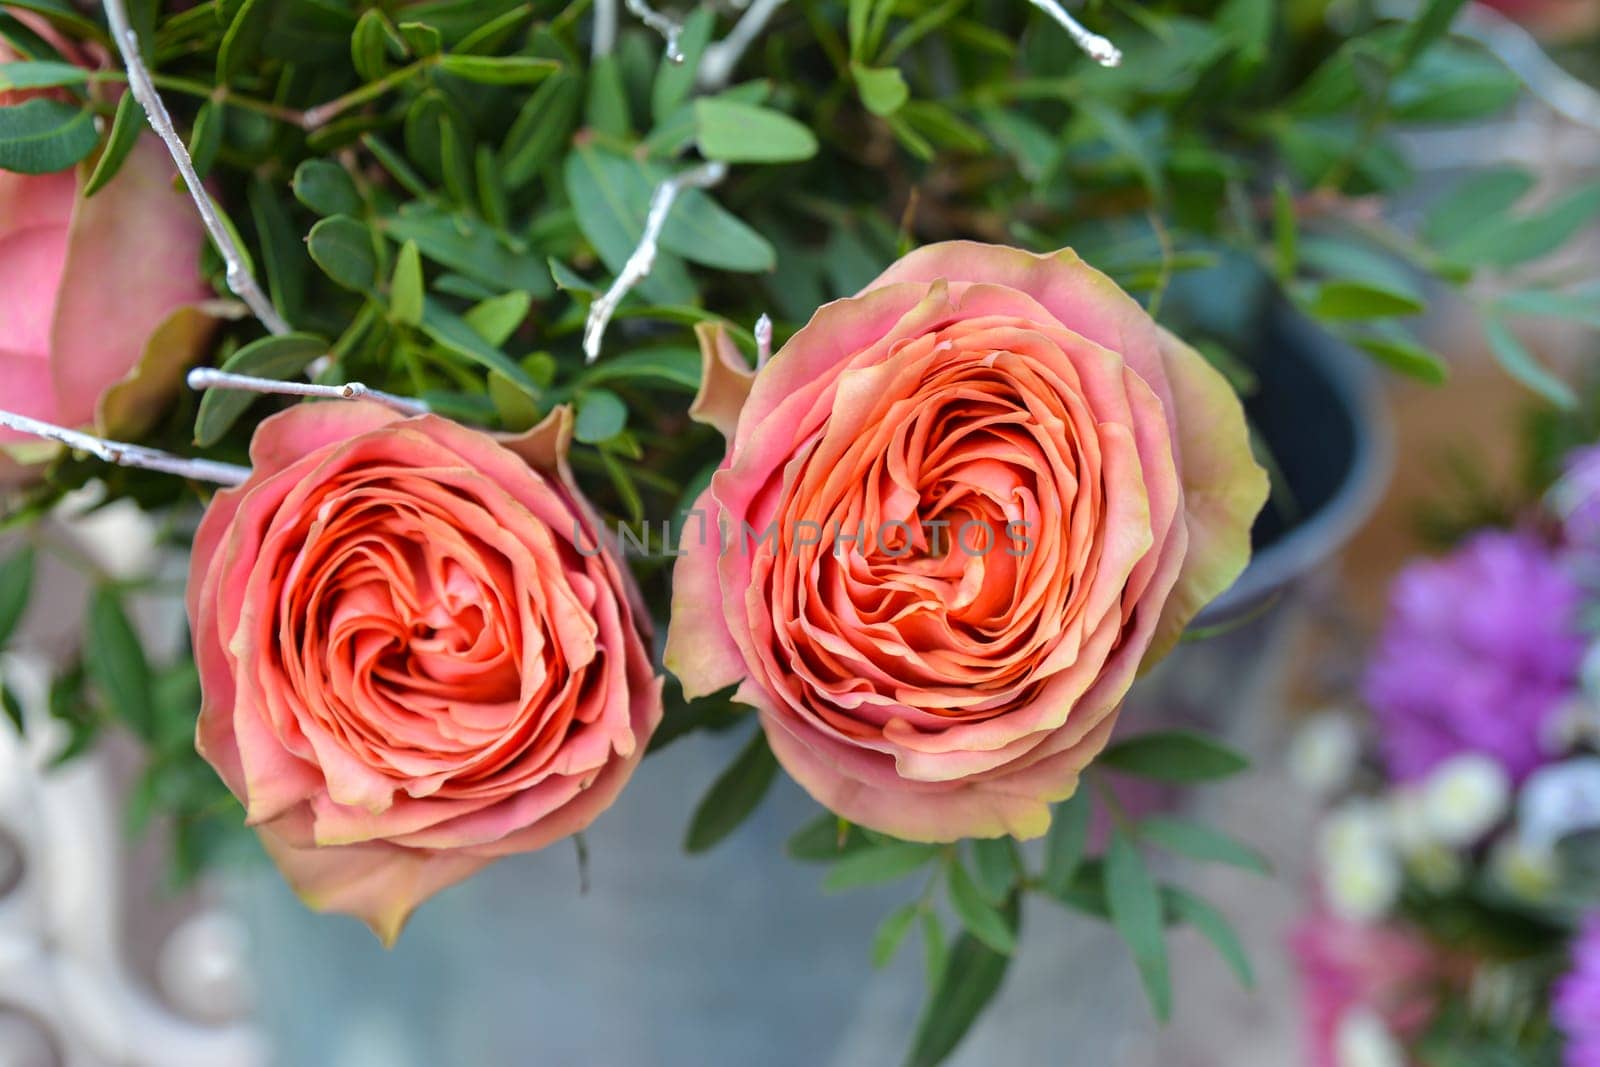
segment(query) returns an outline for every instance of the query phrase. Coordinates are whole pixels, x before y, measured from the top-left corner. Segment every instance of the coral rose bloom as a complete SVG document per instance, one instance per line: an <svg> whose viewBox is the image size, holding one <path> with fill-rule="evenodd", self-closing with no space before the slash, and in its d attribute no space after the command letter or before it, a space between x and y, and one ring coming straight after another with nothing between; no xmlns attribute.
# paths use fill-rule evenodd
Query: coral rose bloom
<svg viewBox="0 0 1600 1067"><path fill-rule="evenodd" d="M506 854L531 850L583 829L614 800L642 756L663 708L634 587L613 556L596 548L596 526L570 481L564 460L570 424L564 410L529 435L504 442L431 415L405 419L375 404L301 404L261 423L252 445L253 473L244 485L218 493L196 534L187 602L204 696L196 743L238 798L284 875L312 908L355 913L391 942L416 903Z"/></svg>
<svg viewBox="0 0 1600 1067"><path fill-rule="evenodd" d="M1266 497L1266 476L1251 458L1241 406L1226 382L1197 354L1161 328L1115 284L1067 251L1040 257L1009 248L960 242L926 247L903 258L860 295L824 306L752 380L720 331L703 331L708 377L695 411L730 437L728 456L699 502L710 534L689 523L682 533L666 662L693 697L738 684L737 699L756 706L772 749L786 770L826 807L859 824L914 841L1043 833L1051 804L1073 793L1081 770L1105 744L1119 704L1139 668L1167 650L1195 611L1231 583L1247 561L1249 526Z"/></svg>

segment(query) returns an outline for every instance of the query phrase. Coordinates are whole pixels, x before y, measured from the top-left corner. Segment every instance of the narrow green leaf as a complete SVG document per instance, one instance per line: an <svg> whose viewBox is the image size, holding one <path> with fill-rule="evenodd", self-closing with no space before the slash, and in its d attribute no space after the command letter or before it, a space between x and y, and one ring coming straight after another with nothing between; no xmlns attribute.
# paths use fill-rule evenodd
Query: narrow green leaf
<svg viewBox="0 0 1600 1067"><path fill-rule="evenodd" d="M1534 260L1557 250L1578 234L1600 214L1600 183L1591 183L1573 190L1543 210L1519 217L1503 217L1492 224L1472 229L1458 240L1446 244L1442 251L1451 260L1474 266L1511 267Z"/></svg>
<svg viewBox="0 0 1600 1067"><path fill-rule="evenodd" d="M324 217L339 215L355 216L361 212L362 204L358 190L350 174L336 162L326 159L310 159L303 162L296 168L292 181L292 189L295 197L310 210Z"/></svg>
<svg viewBox="0 0 1600 1067"><path fill-rule="evenodd" d="M1081 783L1072 797L1057 805L1045 841L1045 863L1043 881L1047 891L1057 895L1064 893L1071 884L1083 859L1087 842L1093 805L1091 792Z"/></svg>
<svg viewBox="0 0 1600 1067"><path fill-rule="evenodd" d="M1322 283L1317 289L1308 311L1316 317L1329 320L1366 320L1418 314L1426 309L1426 305L1408 293L1382 287L1369 282L1343 279L1337 279Z"/></svg>
<svg viewBox="0 0 1600 1067"><path fill-rule="evenodd" d="M14 106L0 107L0 169L25 174L53 173L71 167L92 152L99 140L90 110L43 97L37 97Z"/></svg>
<svg viewBox="0 0 1600 1067"><path fill-rule="evenodd" d="M875 115L887 116L897 111L910 99L909 89L899 69L895 67L874 68L852 63L852 73L860 99L866 108Z"/></svg>
<svg viewBox="0 0 1600 1067"><path fill-rule="evenodd" d="M874 935L871 953L872 965L879 969L885 967L894 957L922 909L914 901L898 907L883 920Z"/></svg>
<svg viewBox="0 0 1600 1067"><path fill-rule="evenodd" d="M532 304L532 297L529 293L517 291L508 293L479 303L465 313L463 317L467 324L490 345L499 347L509 340L527 316Z"/></svg>
<svg viewBox="0 0 1600 1067"><path fill-rule="evenodd" d="M442 33L437 27L418 21L399 22L398 30L413 55L420 60L438 54L442 46Z"/></svg>
<svg viewBox="0 0 1600 1067"><path fill-rule="evenodd" d="M730 766L716 779L693 813L684 846L688 852L696 853L708 850L725 838L752 813L766 794L776 775L778 765L762 731L758 729Z"/></svg>
<svg viewBox="0 0 1600 1067"><path fill-rule="evenodd" d="M1287 181L1279 179L1274 188L1274 232L1276 251L1275 271L1279 279L1286 280L1294 277L1297 265L1297 222L1292 188Z"/></svg>
<svg viewBox="0 0 1600 1067"><path fill-rule="evenodd" d="M427 336L445 349L488 369L498 371L509 380L534 396L538 394L538 387L523 368L511 360L497 347L487 343L462 319L431 298L425 298L421 329Z"/></svg>
<svg viewBox="0 0 1600 1067"><path fill-rule="evenodd" d="M451 54L441 56L438 65L443 72L480 84L504 85L525 85L543 80L561 68L561 64L553 60L529 56L488 56Z"/></svg>
<svg viewBox="0 0 1600 1067"><path fill-rule="evenodd" d="M692 393L699 388L701 380L701 356L698 350L686 347L637 350L599 362L584 372L580 382L586 385L614 382L625 383L638 381L669 384Z"/></svg>
<svg viewBox="0 0 1600 1067"><path fill-rule="evenodd" d="M156 727L150 671L141 643L114 591L100 586L92 596L87 617L85 665L101 699L114 716L145 740L154 740Z"/></svg>
<svg viewBox="0 0 1600 1067"><path fill-rule="evenodd" d="M35 553L30 545L17 550L0 563L0 649L3 649L15 631L28 605L35 571Z"/></svg>
<svg viewBox="0 0 1600 1067"><path fill-rule="evenodd" d="M1465 5L1465 0L1426 0L1422 7L1411 19L1401 46L1395 70L1403 70L1435 41L1444 35L1458 12Z"/></svg>
<svg viewBox="0 0 1600 1067"><path fill-rule="evenodd" d="M1256 987L1253 971L1248 955L1231 925L1224 916L1207 902L1176 886L1167 886L1162 889L1165 910L1175 921L1187 923L1208 939L1233 971L1241 985L1247 989Z"/></svg>
<svg viewBox="0 0 1600 1067"><path fill-rule="evenodd" d="M1515 334L1498 318L1485 316L1484 329L1493 354L1502 367L1515 379L1560 408L1571 410L1578 406L1578 399L1571 386L1541 365Z"/></svg>
<svg viewBox="0 0 1600 1067"><path fill-rule="evenodd" d="M67 62L22 60L0 63L0 91L40 89L84 85L89 81L90 73L88 69Z"/></svg>
<svg viewBox="0 0 1600 1067"><path fill-rule="evenodd" d="M0 710L12 724L18 736L26 736L26 724L24 714L20 700L10 686L0 680Z"/></svg>
<svg viewBox="0 0 1600 1067"><path fill-rule="evenodd" d="M1525 290L1509 293L1497 300L1495 306L1501 314L1560 318L1600 329L1600 289L1590 286L1580 290L1566 293L1548 290Z"/></svg>
<svg viewBox="0 0 1600 1067"><path fill-rule="evenodd" d="M848 853L834 864L823 883L824 892L831 893L902 879L941 855L937 846L904 842L893 842Z"/></svg>
<svg viewBox="0 0 1600 1067"><path fill-rule="evenodd" d="M1205 862L1220 862L1264 875L1271 872L1270 863L1257 851L1216 829L1175 817L1158 815L1147 818L1139 824L1137 832L1141 839L1174 853Z"/></svg>
<svg viewBox="0 0 1600 1067"><path fill-rule="evenodd" d="M690 97L700 66L702 56L713 34L716 18L714 10L708 6L699 6L684 20L678 46L684 61L676 63L663 60L657 70L651 93L651 114L657 126Z"/></svg>
<svg viewBox="0 0 1600 1067"><path fill-rule="evenodd" d="M1015 935L997 908L986 899L958 858L947 867L947 884L950 902L965 927L971 934L996 951L1009 955L1016 949Z"/></svg>
<svg viewBox="0 0 1600 1067"><path fill-rule="evenodd" d="M1002 984L1011 957L995 951L970 934L963 934L950 952L939 983L923 1008L906 1067L936 1067L956 1048Z"/></svg>
<svg viewBox="0 0 1600 1067"><path fill-rule="evenodd" d="M261 338L242 347L224 362L221 369L227 372L284 381L300 376L312 361L329 352L328 343L322 338L302 333ZM195 443L203 448L215 445L260 396L246 391L213 389L204 392L200 399L195 426Z"/></svg>
<svg viewBox="0 0 1600 1067"><path fill-rule="evenodd" d="M831 862L849 852L872 847L860 830L829 812L824 812L792 835L785 844L785 851L791 858L804 862Z"/></svg>
<svg viewBox="0 0 1600 1067"><path fill-rule="evenodd" d="M1164 1022L1169 1018L1171 1007L1171 983L1164 934L1163 906L1158 888L1136 846L1119 828L1113 832L1105 857L1105 888L1112 924L1129 946L1156 1018Z"/></svg>
<svg viewBox="0 0 1600 1067"><path fill-rule="evenodd" d="M1383 364L1401 373L1430 384L1441 384L1448 378L1448 368L1438 355L1404 335L1394 334L1350 336L1351 341Z"/></svg>
<svg viewBox="0 0 1600 1067"><path fill-rule="evenodd" d="M536 299L551 294L552 282L541 257L520 247L507 247L501 233L464 213L450 214L428 207L413 207L383 220L381 226L388 237L397 242L414 241L425 258L483 284L493 292L524 291Z"/></svg>
<svg viewBox="0 0 1600 1067"><path fill-rule="evenodd" d="M378 276L378 257L372 232L367 225L349 215L336 215L321 220L312 227L308 239L308 250L311 257L330 279L345 288L362 292L373 292Z"/></svg>
<svg viewBox="0 0 1600 1067"><path fill-rule="evenodd" d="M366 82L376 81L389 72L388 60L391 44L397 50L404 49L404 41L393 27L385 13L379 8L373 7L365 11L358 20L351 36L351 61L358 75Z"/></svg>
<svg viewBox="0 0 1600 1067"><path fill-rule="evenodd" d="M1421 235L1426 242L1441 247L1462 239L1467 233L1500 220L1534 186L1536 179L1532 173L1519 167L1496 167L1473 172L1457 182L1428 211L1423 220Z"/></svg>
<svg viewBox="0 0 1600 1067"><path fill-rule="evenodd" d="M1101 754L1098 764L1127 774L1175 783L1192 783L1216 780L1237 774L1249 767L1249 760L1239 753L1208 736L1182 730L1139 734L1114 743Z"/></svg>
<svg viewBox="0 0 1600 1067"><path fill-rule="evenodd" d="M949 954L942 923L936 911L931 907L923 910L920 923L920 930L923 953L923 967L925 984L930 992L936 990L942 981Z"/></svg>
<svg viewBox="0 0 1600 1067"><path fill-rule="evenodd" d="M1006 898L1015 883L1019 870L1018 859L1013 841L1010 837L975 839L971 844L973 856L975 881L986 899L996 904Z"/></svg>
<svg viewBox="0 0 1600 1067"><path fill-rule="evenodd" d="M489 371L487 378L487 391L503 430L521 432L531 428L539 422L544 413L534 399L524 390L496 371Z"/></svg>
<svg viewBox="0 0 1600 1067"><path fill-rule="evenodd" d="M475 148L474 167L479 207L486 221L497 229L504 230L508 228L510 211L505 185L501 179L501 172L498 159L493 148L486 144L480 144Z"/></svg>
<svg viewBox="0 0 1600 1067"><path fill-rule="evenodd" d="M818 142L808 127L781 112L733 100L703 97L695 102L698 145L704 157L728 162L771 163L791 162L809 159L817 153Z"/></svg>
<svg viewBox="0 0 1600 1067"><path fill-rule="evenodd" d="M116 176L137 141L145 123L143 111L131 93L122 93L104 146L84 186L84 197L92 197Z"/></svg>
<svg viewBox="0 0 1600 1067"><path fill-rule="evenodd" d="M502 180L508 189L518 190L532 181L565 143L575 127L583 100L582 79L564 70L543 82L522 107L507 133L499 154L502 167Z"/></svg>
<svg viewBox="0 0 1600 1067"><path fill-rule="evenodd" d="M420 326L425 295L420 253L415 241L407 241L402 246L395 265L390 285L390 315L395 322L407 326Z"/></svg>
<svg viewBox="0 0 1600 1067"><path fill-rule="evenodd" d="M202 178L208 177L222 143L225 116L222 105L214 100L207 100L198 109L191 129L188 150L196 172Z"/></svg>
<svg viewBox="0 0 1600 1067"><path fill-rule="evenodd" d="M224 86L236 75L251 65L259 55L274 15L275 5L265 0L245 0L238 6L218 48L216 67L216 82Z"/></svg>

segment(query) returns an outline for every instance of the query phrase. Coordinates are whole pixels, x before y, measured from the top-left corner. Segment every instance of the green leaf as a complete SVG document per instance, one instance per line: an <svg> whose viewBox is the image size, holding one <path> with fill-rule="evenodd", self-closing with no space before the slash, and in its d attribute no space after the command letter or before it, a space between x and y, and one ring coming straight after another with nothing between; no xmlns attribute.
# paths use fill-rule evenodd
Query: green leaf
<svg viewBox="0 0 1600 1067"><path fill-rule="evenodd" d="M1509 293L1495 301L1496 308L1501 314L1560 318L1600 329L1600 291L1591 286L1577 292L1565 293L1548 290L1526 290Z"/></svg>
<svg viewBox="0 0 1600 1067"><path fill-rule="evenodd" d="M1522 90L1520 79L1497 58L1475 42L1447 41L1425 54L1411 70L1394 79L1389 94L1390 113L1397 122L1443 123L1482 119L1500 112L1518 99Z"/></svg>
<svg viewBox="0 0 1600 1067"><path fill-rule="evenodd" d="M328 342L319 337L300 332L286 335L263 337L242 347L224 362L221 369L226 372L284 381L298 377L312 361L329 352ZM260 396L246 391L210 389L201 396L196 419L194 440L199 447L208 448L220 441L237 421Z"/></svg>
<svg viewBox="0 0 1600 1067"><path fill-rule="evenodd" d="M577 408L574 426L574 436L578 441L592 444L607 440L622 432L626 425L628 413L627 405L614 393L604 389L587 389L577 395Z"/></svg>
<svg viewBox="0 0 1600 1067"><path fill-rule="evenodd" d="M832 813L824 812L792 835L785 844L785 851L791 858L804 862L831 862L850 852L872 847L861 831Z"/></svg>
<svg viewBox="0 0 1600 1067"><path fill-rule="evenodd" d="M972 841L975 881L987 900L998 903L1007 896L1015 883L1019 870L1018 859L1012 839L1008 837L976 839Z"/></svg>
<svg viewBox="0 0 1600 1067"><path fill-rule="evenodd" d="M1135 776L1182 784L1218 780L1241 772L1249 766L1249 761L1242 755L1213 738L1188 731L1166 731L1140 734L1110 745L1098 758L1101 766Z"/></svg>
<svg viewBox="0 0 1600 1067"><path fill-rule="evenodd" d="M25 174L41 174L57 172L72 166L87 156L99 142L91 111L51 99L37 97L17 105L0 108L0 169Z"/></svg>
<svg viewBox="0 0 1600 1067"><path fill-rule="evenodd" d="M1465 5L1465 0L1426 0L1423 6L1411 19L1402 42L1396 69L1403 69L1432 44L1443 36L1459 11Z"/></svg>
<svg viewBox="0 0 1600 1067"><path fill-rule="evenodd" d="M1532 173L1517 167L1499 167L1474 172L1458 182L1428 210L1420 230L1422 238L1430 244L1442 247L1460 239L1468 232L1493 223L1504 216L1534 185L1536 180Z"/></svg>
<svg viewBox="0 0 1600 1067"><path fill-rule="evenodd" d="M103 703L116 717L143 739L153 740L156 728L150 671L143 648L114 591L107 587L99 587L92 596L87 617L85 665Z"/></svg>
<svg viewBox="0 0 1600 1067"><path fill-rule="evenodd" d="M698 147L705 158L742 163L775 163L799 161L811 158L818 151L818 142L808 127L781 112L733 100L718 98L701 98L695 102Z"/></svg>
<svg viewBox="0 0 1600 1067"><path fill-rule="evenodd" d="M917 903L913 902L898 907L885 918L876 931L873 939L871 956L873 967L882 969L893 959L921 910Z"/></svg>
<svg viewBox="0 0 1600 1067"><path fill-rule="evenodd" d="M388 58L394 53L403 53L405 43L382 10L375 7L365 11L358 20L350 40L352 65L364 82L374 82L388 73Z"/></svg>
<svg viewBox="0 0 1600 1067"><path fill-rule="evenodd" d="M1166 912L1176 921L1187 923L1208 939L1233 971L1241 985L1247 989L1253 989L1255 985L1253 970L1248 957L1234 930L1225 917L1207 902L1176 886L1166 886L1161 890Z"/></svg>
<svg viewBox="0 0 1600 1067"><path fill-rule="evenodd" d="M1137 832L1141 839L1171 852L1204 862L1216 862L1231 865L1263 875L1271 873L1270 863L1259 852L1208 826L1169 816L1152 816L1140 822Z"/></svg>
<svg viewBox="0 0 1600 1067"><path fill-rule="evenodd" d="M1135 845L1120 828L1113 832L1105 857L1105 888L1112 924L1129 946L1156 1018L1164 1022L1169 1018L1171 1007L1171 983L1164 936L1163 906L1158 888Z"/></svg>
<svg viewBox="0 0 1600 1067"><path fill-rule="evenodd" d="M1146 189L1159 200L1166 195L1165 183L1160 167L1145 137L1121 111L1099 100L1089 98L1079 101L1080 110L1099 130L1116 153L1125 159L1135 170Z"/></svg>
<svg viewBox="0 0 1600 1067"><path fill-rule="evenodd" d="M1316 317L1329 320L1362 320L1412 315L1425 311L1426 305L1410 294L1363 281L1336 279L1325 282L1318 286L1308 309Z"/></svg>
<svg viewBox="0 0 1600 1067"><path fill-rule="evenodd" d="M524 291L536 299L549 295L553 291L548 270L539 256L517 247L507 247L502 237L491 227L464 214L451 215L430 207L412 207L382 221L381 226L388 237L396 242L415 241L423 257L486 285L493 292Z"/></svg>
<svg viewBox="0 0 1600 1067"><path fill-rule="evenodd" d="M292 189L295 197L310 210L323 217L342 215L354 216L361 212L362 204L358 190L351 176L342 166L328 159L308 159L297 167L293 176Z"/></svg>
<svg viewBox="0 0 1600 1067"><path fill-rule="evenodd" d="M251 175L247 191L247 201L257 233L270 298L287 322L294 323L300 315L305 301L306 288L311 266L300 229L292 219L276 184L263 173Z"/></svg>
<svg viewBox="0 0 1600 1067"><path fill-rule="evenodd" d="M144 112L131 93L124 92L119 100L110 131L104 146L84 186L84 197L92 197L116 176L137 141L145 123Z"/></svg>
<svg viewBox="0 0 1600 1067"><path fill-rule="evenodd" d="M531 295L525 292L516 291L483 301L467 311L463 317L467 324L490 345L498 347L508 341L528 315L532 302Z"/></svg>
<svg viewBox="0 0 1600 1067"><path fill-rule="evenodd" d="M1504 370L1518 381L1560 408L1571 410L1578 406L1578 398L1570 386L1540 364L1515 334L1499 318L1485 316L1484 329L1493 354Z"/></svg>
<svg viewBox="0 0 1600 1067"><path fill-rule="evenodd" d="M11 723L19 737L26 735L26 724L24 714L20 700L10 686L0 680L0 710Z"/></svg>
<svg viewBox="0 0 1600 1067"><path fill-rule="evenodd" d="M642 381L670 384L692 393L699 388L701 380L701 356L698 350L686 347L637 350L599 362L583 373L580 383L584 385L594 385L606 382L627 383Z"/></svg>
<svg viewBox="0 0 1600 1067"><path fill-rule="evenodd" d="M1397 334L1370 334L1349 336L1349 340L1383 364L1401 373L1430 384L1442 384L1448 378L1448 368L1438 355L1406 336Z"/></svg>
<svg viewBox="0 0 1600 1067"><path fill-rule="evenodd" d="M963 934L950 952L939 982L923 1009L906 1067L936 1067L956 1048L1002 984L1011 957L995 951L970 934Z"/></svg>
<svg viewBox="0 0 1600 1067"><path fill-rule="evenodd" d="M245 0L238 6L218 48L216 67L216 83L224 86L236 75L254 63L260 52L274 16L275 5L265 0Z"/></svg>
<svg viewBox="0 0 1600 1067"><path fill-rule="evenodd" d="M948 951L942 923L936 911L931 907L923 910L920 924L925 982L930 992L939 988L948 960Z"/></svg>
<svg viewBox="0 0 1600 1067"><path fill-rule="evenodd" d="M497 371L534 397L538 395L538 387L523 368L511 360L497 347L489 344L462 319L431 298L426 298L421 326L423 333L446 350L488 369Z"/></svg>
<svg viewBox="0 0 1600 1067"><path fill-rule="evenodd" d="M0 91L39 89L83 85L89 82L90 72L85 68L66 62L25 60L0 63Z"/></svg>
<svg viewBox="0 0 1600 1067"><path fill-rule="evenodd" d="M947 867L947 884L950 902L968 932L996 951L1009 955L1017 948L1015 935L998 909L986 899L958 858Z"/></svg>
<svg viewBox="0 0 1600 1067"><path fill-rule="evenodd" d="M390 315L395 322L407 326L420 326L425 293L420 253L415 241L407 241L402 247L396 261L390 285Z"/></svg>
<svg viewBox="0 0 1600 1067"><path fill-rule="evenodd" d="M1080 783L1078 790L1068 799L1057 805L1045 841L1045 865L1042 882L1048 892L1058 895L1067 891L1082 863L1087 842L1093 805L1091 792Z"/></svg>
<svg viewBox="0 0 1600 1067"><path fill-rule="evenodd" d="M208 177L221 145L224 126L224 114L222 106L216 100L207 100L198 109L191 130L188 149L196 173L202 178Z"/></svg>
<svg viewBox="0 0 1600 1067"><path fill-rule="evenodd" d="M628 96L616 54L610 54L596 60L589 71L587 82L588 91L585 103L585 123L595 131L613 138L624 139L631 137L632 128Z"/></svg>
<svg viewBox="0 0 1600 1067"><path fill-rule="evenodd" d="M1583 230L1600 212L1600 183L1591 183L1569 193L1544 210L1520 217L1503 217L1489 224L1472 229L1460 238L1445 245L1442 250L1451 260L1474 266L1510 267L1536 259L1558 249Z"/></svg>
<svg viewBox="0 0 1600 1067"><path fill-rule="evenodd" d="M656 123L660 124L690 97L700 66L702 56L712 36L716 19L715 13L709 6L699 6L684 20L679 39L679 48L684 60L678 63L663 61L657 70L651 94L651 114Z"/></svg>
<svg viewBox="0 0 1600 1067"><path fill-rule="evenodd" d="M866 108L875 115L886 116L898 111L910 98L909 89L899 69L895 67L875 68L853 63L851 69L860 99Z"/></svg>
<svg viewBox="0 0 1600 1067"><path fill-rule="evenodd" d="M4 648L18 626L29 601L35 570L35 554L32 546L19 549L0 563L0 649Z"/></svg>
<svg viewBox="0 0 1600 1067"><path fill-rule="evenodd" d="M1295 275L1297 262L1297 221L1292 189L1288 182L1280 179L1274 186L1274 235L1276 251L1274 270L1280 280L1292 279Z"/></svg>
<svg viewBox="0 0 1600 1067"><path fill-rule="evenodd" d="M752 813L766 794L776 775L778 765L762 731L758 729L732 763L713 783L693 814L684 844L686 851L696 853L707 851L726 837Z"/></svg>
<svg viewBox="0 0 1600 1067"><path fill-rule="evenodd" d="M503 429L513 432L522 432L538 424L544 413L534 399L524 390L496 371L489 371L487 378L487 393Z"/></svg>
<svg viewBox="0 0 1600 1067"><path fill-rule="evenodd" d="M308 250L311 257L329 278L344 288L369 293L374 290L378 277L378 255L374 243L375 235L365 223L347 215L336 215L321 220L311 228L308 239Z"/></svg>
<svg viewBox="0 0 1600 1067"><path fill-rule="evenodd" d="M400 22L397 28L414 56L420 59L438 54L442 46L442 33L437 27L419 21Z"/></svg>
<svg viewBox="0 0 1600 1067"><path fill-rule="evenodd" d="M848 853L834 864L822 883L824 892L831 893L898 880L911 874L939 856L940 852L937 846L904 842L891 842Z"/></svg>
<svg viewBox="0 0 1600 1067"><path fill-rule="evenodd" d="M507 133L499 152L503 182L508 189L518 190L532 181L565 143L575 127L583 100L582 79L565 70L544 81L522 107Z"/></svg>
<svg viewBox="0 0 1600 1067"><path fill-rule="evenodd" d="M562 67L554 60L525 56L442 55L439 60L439 68L444 72L475 83L498 85L525 85L544 80Z"/></svg>

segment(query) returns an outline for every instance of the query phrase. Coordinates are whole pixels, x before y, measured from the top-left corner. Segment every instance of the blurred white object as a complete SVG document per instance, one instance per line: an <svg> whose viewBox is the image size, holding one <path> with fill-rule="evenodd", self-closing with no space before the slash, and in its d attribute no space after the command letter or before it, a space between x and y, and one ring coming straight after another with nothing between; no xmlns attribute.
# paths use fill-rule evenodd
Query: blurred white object
<svg viewBox="0 0 1600 1067"><path fill-rule="evenodd" d="M1583 756L1545 767L1533 773L1524 783L1518 805L1518 833L1521 839L1533 845L1550 846L1562 838L1575 833L1600 828L1600 757Z"/></svg>
<svg viewBox="0 0 1600 1067"><path fill-rule="evenodd" d="M1407 1059L1399 1043L1389 1031L1380 1017L1370 1009L1357 1008L1348 1012L1340 1019L1335 1036L1335 1058L1337 1067L1406 1067Z"/></svg>
<svg viewBox="0 0 1600 1067"><path fill-rule="evenodd" d="M1287 761L1290 774L1296 784L1318 796L1328 796L1342 789L1349 783L1360 758L1361 740L1357 727L1347 714L1337 711L1324 711L1316 714L1296 732L1287 752Z"/></svg>
<svg viewBox="0 0 1600 1067"><path fill-rule="evenodd" d="M1402 869L1389 837L1383 813L1376 805L1366 801L1353 801L1330 813L1322 826L1319 841L1319 854L1324 894L1331 910L1340 917L1353 922L1371 922L1385 915L1396 900L1402 884Z"/></svg>
<svg viewBox="0 0 1600 1067"><path fill-rule="evenodd" d="M1476 753L1462 753L1441 763L1428 777L1423 787L1423 808L1427 824L1435 839L1447 845L1463 846L1475 843L1504 818L1509 811L1512 789L1510 778L1504 769L1492 758Z"/></svg>
<svg viewBox="0 0 1600 1067"><path fill-rule="evenodd" d="M252 976L248 963L248 931L236 917L213 909L190 916L168 938L162 947L159 965L159 979L163 993L178 1008L193 1018L209 1022L221 1022L246 1016L254 1003Z"/></svg>
<svg viewBox="0 0 1600 1067"><path fill-rule="evenodd" d="M1427 806L1423 790L1415 786L1396 786L1384 795L1383 804L1390 838L1398 849L1406 853L1420 852L1435 844L1434 834L1428 818Z"/></svg>
<svg viewBox="0 0 1600 1067"><path fill-rule="evenodd" d="M1505 837L1496 843L1491 853L1489 862L1492 875L1501 886L1522 899L1537 902L1547 899L1560 883L1560 866L1558 854L1549 845L1528 841L1516 833Z"/></svg>

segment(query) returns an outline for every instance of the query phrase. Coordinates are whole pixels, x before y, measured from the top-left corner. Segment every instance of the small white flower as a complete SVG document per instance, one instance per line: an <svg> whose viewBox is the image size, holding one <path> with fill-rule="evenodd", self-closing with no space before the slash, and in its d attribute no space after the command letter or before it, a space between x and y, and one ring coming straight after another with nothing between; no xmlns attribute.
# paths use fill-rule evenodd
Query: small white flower
<svg viewBox="0 0 1600 1067"><path fill-rule="evenodd" d="M1376 1013L1369 1009L1358 1007L1347 1012L1340 1020L1335 1033L1334 1050L1337 1067L1405 1067L1406 1061L1404 1050Z"/></svg>
<svg viewBox="0 0 1600 1067"><path fill-rule="evenodd" d="M1568 835L1600 827L1600 757L1583 756L1542 768L1530 776L1523 785L1518 806L1519 836L1531 843L1548 846Z"/></svg>
<svg viewBox="0 0 1600 1067"><path fill-rule="evenodd" d="M1439 765L1423 785L1423 800L1425 818L1434 838L1443 843L1457 846L1473 844L1497 824L1508 812L1511 798L1511 782L1505 770L1491 758L1477 753L1466 753L1452 757Z"/></svg>
<svg viewBox="0 0 1600 1067"><path fill-rule="evenodd" d="M1338 711L1324 711L1313 716L1297 731L1288 748L1287 763L1291 778L1305 790L1319 796L1327 796L1344 787L1349 781L1357 765L1360 754L1360 734L1349 716Z"/></svg>
<svg viewBox="0 0 1600 1067"><path fill-rule="evenodd" d="M1402 869L1390 843L1382 811L1372 802L1356 801L1345 805L1331 813L1321 828L1319 850L1323 887L1329 908L1341 918L1357 922L1369 922L1384 916L1394 903L1402 886Z"/></svg>
<svg viewBox="0 0 1600 1067"><path fill-rule="evenodd" d="M1490 857L1490 869L1496 880L1510 892L1526 900L1537 902L1547 899L1560 883L1561 872L1558 854L1549 845L1524 838L1519 835L1509 835L1496 843Z"/></svg>

